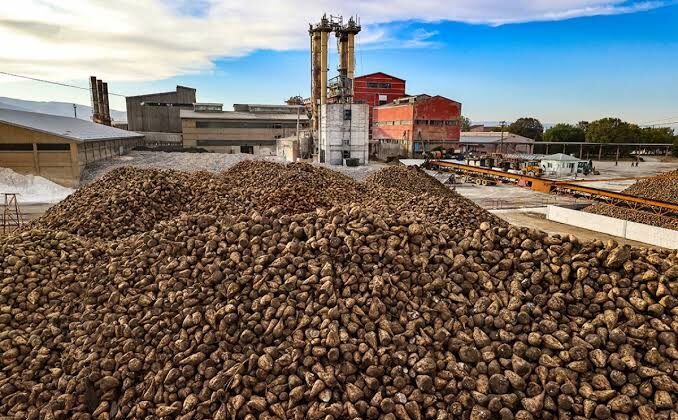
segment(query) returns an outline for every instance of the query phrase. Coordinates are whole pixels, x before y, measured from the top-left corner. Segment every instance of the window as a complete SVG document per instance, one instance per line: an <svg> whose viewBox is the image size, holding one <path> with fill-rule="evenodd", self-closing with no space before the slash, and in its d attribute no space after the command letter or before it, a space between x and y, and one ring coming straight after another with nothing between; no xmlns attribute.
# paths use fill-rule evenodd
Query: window
<svg viewBox="0 0 678 420"><path fill-rule="evenodd" d="M391 83L385 82L367 82L367 87L370 88L376 88L391 89L392 86Z"/></svg>
<svg viewBox="0 0 678 420"><path fill-rule="evenodd" d="M68 144L37 144L37 147L38 151L69 151L70 149L70 145Z"/></svg>
<svg viewBox="0 0 678 420"><path fill-rule="evenodd" d="M446 120L445 123L445 125L452 126L456 126L458 125L458 121L456 120Z"/></svg>
<svg viewBox="0 0 678 420"><path fill-rule="evenodd" d="M344 112L344 120L351 120L352 118L352 110L350 109L345 109Z"/></svg>
<svg viewBox="0 0 678 420"><path fill-rule="evenodd" d="M442 120L430 120L430 125L436 126L440 126L444 125L444 121Z"/></svg>
<svg viewBox="0 0 678 420"><path fill-rule="evenodd" d="M235 128L258 129L272 129L289 128L296 129L296 121L281 123L266 122L254 121L196 121L196 128ZM305 126L306 122L304 121L300 121L301 126Z"/></svg>
<svg viewBox="0 0 678 420"><path fill-rule="evenodd" d="M0 151L33 151L33 144L29 143L23 144L22 143L18 144L6 143L2 143L4 144L0 144Z"/></svg>

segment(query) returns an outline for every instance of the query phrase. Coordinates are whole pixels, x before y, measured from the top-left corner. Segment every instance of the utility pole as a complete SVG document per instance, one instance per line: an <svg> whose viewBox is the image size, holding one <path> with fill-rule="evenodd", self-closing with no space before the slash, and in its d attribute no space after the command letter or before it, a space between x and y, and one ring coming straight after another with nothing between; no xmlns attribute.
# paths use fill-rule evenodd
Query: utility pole
<svg viewBox="0 0 678 420"><path fill-rule="evenodd" d="M504 130L506 125L506 121L501 121L501 137L500 142L499 153L503 153L503 148L504 134Z"/></svg>
<svg viewBox="0 0 678 420"><path fill-rule="evenodd" d="M76 104L73 104L74 116L74 118L77 118L77 108Z"/></svg>

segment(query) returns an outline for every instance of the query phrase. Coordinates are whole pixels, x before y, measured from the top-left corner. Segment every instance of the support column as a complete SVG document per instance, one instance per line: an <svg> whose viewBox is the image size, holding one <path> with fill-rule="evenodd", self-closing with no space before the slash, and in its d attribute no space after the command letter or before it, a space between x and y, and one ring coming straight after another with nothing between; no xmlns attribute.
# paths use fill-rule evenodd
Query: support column
<svg viewBox="0 0 678 420"><path fill-rule="evenodd" d="M321 55L320 59L321 63L320 68L320 104L323 105L327 103L327 93L328 71L328 40L329 32L323 31L320 33L321 43Z"/></svg>
<svg viewBox="0 0 678 420"><path fill-rule="evenodd" d="M603 149L602 143L599 147L598 158L599 162L602 158L602 147Z"/></svg>
<svg viewBox="0 0 678 420"><path fill-rule="evenodd" d="M583 145L584 144L580 145L580 149L579 158L582 159L583 157Z"/></svg>
<svg viewBox="0 0 678 420"><path fill-rule="evenodd" d="M347 76L351 83L351 90L350 94L353 95L353 84L355 68L355 33L348 33L348 55Z"/></svg>

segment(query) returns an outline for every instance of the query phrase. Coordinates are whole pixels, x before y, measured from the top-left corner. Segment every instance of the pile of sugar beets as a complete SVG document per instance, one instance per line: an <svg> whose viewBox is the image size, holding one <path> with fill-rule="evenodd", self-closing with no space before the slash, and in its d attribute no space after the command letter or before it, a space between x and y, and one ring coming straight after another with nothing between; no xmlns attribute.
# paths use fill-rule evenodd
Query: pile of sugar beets
<svg viewBox="0 0 678 420"><path fill-rule="evenodd" d="M658 175L658 176L638 181L633 185L625 189L623 193L643 198L651 199L678 204L678 170L674 170ZM673 217L653 213L646 211L637 211L633 209L621 207L603 203L595 203L584 210L593 213L622 219L644 224L652 225L669 229L678 230L678 219Z"/></svg>
<svg viewBox="0 0 678 420"><path fill-rule="evenodd" d="M0 247L0 417L38 419L112 419L135 418L222 419L330 419L375 418L398 419L675 419L678 408L678 254L674 251L633 248L611 242L581 242L571 236L550 236L535 230L512 227L436 183L419 169L396 167L385 168L362 183L310 165L245 162L222 174L195 174L127 168L116 170L72 195L26 229L4 239Z"/></svg>

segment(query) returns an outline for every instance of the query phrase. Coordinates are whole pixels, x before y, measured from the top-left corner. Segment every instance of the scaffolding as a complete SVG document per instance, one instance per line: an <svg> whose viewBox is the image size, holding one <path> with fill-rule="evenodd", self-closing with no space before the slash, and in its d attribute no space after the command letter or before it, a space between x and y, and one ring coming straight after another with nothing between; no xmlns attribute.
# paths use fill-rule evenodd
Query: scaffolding
<svg viewBox="0 0 678 420"><path fill-rule="evenodd" d="M4 205L2 217L2 233L5 234L10 233L22 227L24 223L23 216L18 202L16 193L2 193L4 196Z"/></svg>

